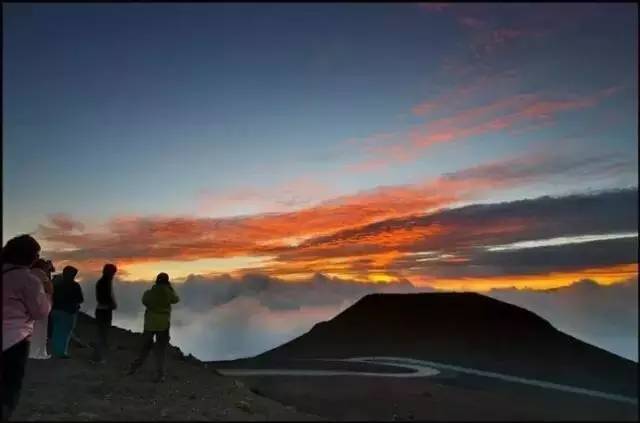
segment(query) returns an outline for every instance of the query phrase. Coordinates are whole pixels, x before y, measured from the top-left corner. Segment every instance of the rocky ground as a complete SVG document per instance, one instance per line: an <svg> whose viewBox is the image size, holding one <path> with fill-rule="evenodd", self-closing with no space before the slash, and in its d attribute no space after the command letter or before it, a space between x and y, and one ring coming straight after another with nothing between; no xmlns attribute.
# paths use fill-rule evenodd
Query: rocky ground
<svg viewBox="0 0 640 423"><path fill-rule="evenodd" d="M221 376L212 367L189 356L185 357L177 347L171 347L167 355L167 377L164 383L154 383L154 362L151 354L142 369L132 376L126 376L127 365L134 359L140 344L139 334L112 327L110 335L111 350L109 360L103 366L90 363L91 348L73 344L70 349L71 359L29 360L19 405L11 420L81 420L120 420L124 421L159 420L316 420L320 418L299 411L253 392L241 382L233 378ZM76 330L78 338L89 342L95 338L93 319L81 314Z"/></svg>

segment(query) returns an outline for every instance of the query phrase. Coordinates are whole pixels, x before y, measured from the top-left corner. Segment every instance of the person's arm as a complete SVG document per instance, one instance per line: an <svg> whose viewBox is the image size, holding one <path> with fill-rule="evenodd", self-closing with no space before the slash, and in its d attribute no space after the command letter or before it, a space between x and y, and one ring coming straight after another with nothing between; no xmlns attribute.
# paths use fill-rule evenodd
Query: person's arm
<svg viewBox="0 0 640 423"><path fill-rule="evenodd" d="M76 282L75 284L76 294L76 303L79 304L83 303L84 301L82 289L79 283Z"/></svg>
<svg viewBox="0 0 640 423"><path fill-rule="evenodd" d="M142 297L142 302L145 307L149 307L150 303L150 291L148 290L146 291L145 291Z"/></svg>
<svg viewBox="0 0 640 423"><path fill-rule="evenodd" d="M51 297L52 297L53 293L53 285L51 280L47 276L47 278L43 280L43 286L45 293Z"/></svg>
<svg viewBox="0 0 640 423"><path fill-rule="evenodd" d="M174 286L169 285L170 289L169 290L169 300L170 304L175 304L179 302L180 300L173 287Z"/></svg>
<svg viewBox="0 0 640 423"><path fill-rule="evenodd" d="M33 320L39 320L47 317L51 310L52 300L51 294L47 294L44 289L42 282L35 277L29 277L24 285L23 291L24 303L28 313Z"/></svg>
<svg viewBox="0 0 640 423"><path fill-rule="evenodd" d="M44 290L48 295L52 295L53 293L53 286L50 278L47 273L43 270L39 268L35 268L31 270L34 275L40 279L43 286Z"/></svg>
<svg viewBox="0 0 640 423"><path fill-rule="evenodd" d="M114 310L117 308L117 304L115 300L115 297L113 287L113 281L111 281L109 285L110 297L111 298L112 310Z"/></svg>

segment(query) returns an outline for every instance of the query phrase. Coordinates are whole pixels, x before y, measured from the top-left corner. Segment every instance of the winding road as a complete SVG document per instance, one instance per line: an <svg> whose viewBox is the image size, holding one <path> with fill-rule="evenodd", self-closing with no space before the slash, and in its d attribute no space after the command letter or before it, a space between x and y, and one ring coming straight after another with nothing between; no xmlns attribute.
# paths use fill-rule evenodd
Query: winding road
<svg viewBox="0 0 640 423"><path fill-rule="evenodd" d="M538 380L524 378L441 363L423 360L399 357L357 357L346 359L313 359L318 361L337 362L356 362L389 365L414 370L409 373L383 373L348 371L288 369L217 369L221 374L232 376L252 376L265 375L298 376L356 376L404 378L431 377L440 374L439 369L480 376L533 386L595 397L632 404L638 404L637 398L576 387Z"/></svg>

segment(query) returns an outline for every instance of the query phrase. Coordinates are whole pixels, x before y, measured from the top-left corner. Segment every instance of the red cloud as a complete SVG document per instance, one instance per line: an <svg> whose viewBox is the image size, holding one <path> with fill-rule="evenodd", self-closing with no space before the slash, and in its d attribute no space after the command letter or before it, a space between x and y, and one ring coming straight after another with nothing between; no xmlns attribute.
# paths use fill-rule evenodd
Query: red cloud
<svg viewBox="0 0 640 423"><path fill-rule="evenodd" d="M386 137L385 142L377 145L367 145L364 152L370 157L347 167L351 171L368 171L416 159L419 155L420 151L435 144L453 142L507 130L513 133L534 129L553 121L557 114L596 106L599 101L620 91L620 87L610 87L597 92L593 95L567 99L552 99L544 98L539 94L522 94L504 98L466 109L412 128L401 134ZM438 99L415 106L413 110L416 114L434 110L438 107L461 97L476 89L472 86L465 91L458 89Z"/></svg>

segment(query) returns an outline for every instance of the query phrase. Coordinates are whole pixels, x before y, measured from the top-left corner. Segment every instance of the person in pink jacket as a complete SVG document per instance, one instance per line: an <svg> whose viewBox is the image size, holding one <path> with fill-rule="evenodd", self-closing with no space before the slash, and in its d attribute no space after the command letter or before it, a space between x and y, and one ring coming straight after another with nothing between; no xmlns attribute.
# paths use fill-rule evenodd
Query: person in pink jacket
<svg viewBox="0 0 640 423"><path fill-rule="evenodd" d="M51 294L46 292L41 281L32 273L30 266L39 258L40 246L34 238L28 235L23 235L10 239L4 246L1 253L2 265L2 300L3 304L2 349L2 368L1 383L3 387L2 400L2 420L8 420L16 407L18 402L30 347L30 339L33 332L35 320L46 318L51 309Z"/></svg>

